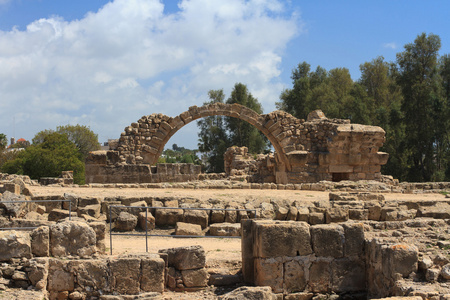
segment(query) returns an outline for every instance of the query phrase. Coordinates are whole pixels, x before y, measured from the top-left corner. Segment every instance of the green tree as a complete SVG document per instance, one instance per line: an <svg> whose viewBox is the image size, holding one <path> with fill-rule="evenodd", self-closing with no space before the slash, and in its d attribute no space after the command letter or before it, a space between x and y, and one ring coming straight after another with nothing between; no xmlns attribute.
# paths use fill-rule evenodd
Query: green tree
<svg viewBox="0 0 450 300"><path fill-rule="evenodd" d="M62 171L66 171L70 170L74 172L74 182L80 184L84 184L84 164L81 160L81 155L74 143L69 140L66 135L54 132L46 136L40 144L34 144L19 153L16 158L3 164L2 168L2 172L28 175L33 179L38 179L42 177L58 177Z"/></svg>
<svg viewBox="0 0 450 300"><path fill-rule="evenodd" d="M8 142L7 139L6 135L2 133L0 133L0 151L4 150L6 147Z"/></svg>
<svg viewBox="0 0 450 300"><path fill-rule="evenodd" d="M440 147L443 138L438 126L443 126L440 115L444 109L445 104L441 96L439 75L438 68L438 54L441 44L440 38L436 35L423 33L417 37L413 43L405 45L405 51L397 54L397 61L399 68L399 73L398 82L402 89L404 99L401 108L404 115L404 121L407 139L406 144L407 150L410 154L411 167L408 173L408 180L413 181L430 181L436 172L440 171L437 167L436 161L441 161L440 154L436 150L436 146Z"/></svg>
<svg viewBox="0 0 450 300"><path fill-rule="evenodd" d="M217 173L224 172L224 160L223 156L229 144L228 138L224 122L224 117L220 116L208 116L197 121L197 126L200 128L198 144L199 150L205 158L206 162L206 171ZM205 105L224 102L225 96L222 89L220 90L210 90L208 94L210 101L203 103Z"/></svg>
<svg viewBox="0 0 450 300"><path fill-rule="evenodd" d="M100 145L98 141L98 135L93 132L89 127L82 125L73 125L57 126L56 132L61 134L65 134L71 142L73 142L82 155L82 160L84 160L91 151L100 150ZM38 144L42 142L46 136L54 132L53 130L49 129L38 132L33 139L33 144Z"/></svg>
<svg viewBox="0 0 450 300"><path fill-rule="evenodd" d="M267 150L268 146L268 141L263 134L252 125L247 122L240 119L230 117L226 117L226 127L229 132L229 139L232 145L243 147L244 146L248 147L249 153L261 153ZM262 107L258 100L252 96L245 85L241 83L236 83L232 92L226 103L230 105L235 103L240 104L249 108L260 114L263 113Z"/></svg>

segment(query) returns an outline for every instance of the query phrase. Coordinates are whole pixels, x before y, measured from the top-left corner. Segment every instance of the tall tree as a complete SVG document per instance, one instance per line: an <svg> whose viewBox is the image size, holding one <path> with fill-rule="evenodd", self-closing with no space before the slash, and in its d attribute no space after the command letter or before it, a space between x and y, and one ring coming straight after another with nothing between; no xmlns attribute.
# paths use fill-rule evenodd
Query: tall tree
<svg viewBox="0 0 450 300"><path fill-rule="evenodd" d="M38 179L42 177L56 177L60 175L62 171L74 171L74 182L80 184L84 184L84 164L81 160L81 155L74 143L68 140L66 135L54 132L45 137L42 143L33 145L20 152L14 160L7 161L2 167L2 171L12 174L15 173L28 175L33 179Z"/></svg>
<svg viewBox="0 0 450 300"><path fill-rule="evenodd" d="M438 52L441 46L441 42L439 36L431 34L427 35L424 33L417 37L413 43L405 45L405 50L397 55L397 61L399 68L399 73L398 82L402 89L404 99L401 108L404 114L404 121L407 138L406 146L410 153L411 167L407 178L411 181L427 181L431 180L435 172L439 171L434 163L437 158L435 145L442 143L442 137L438 130L440 123L438 116L442 111L444 105L440 90L440 85L438 69Z"/></svg>
<svg viewBox="0 0 450 300"><path fill-rule="evenodd" d="M0 151L4 150L6 147L8 142L7 139L6 135L2 133L0 133Z"/></svg>
<svg viewBox="0 0 450 300"><path fill-rule="evenodd" d="M224 160L223 156L229 144L224 121L224 117L220 116L208 116L197 121L197 125L200 129L199 135L199 144L198 142L199 151L203 153L206 160L206 171L217 173L224 172ZM219 103L224 103L225 95L222 90L210 90L208 94L210 101L204 103L204 105Z"/></svg>
<svg viewBox="0 0 450 300"><path fill-rule="evenodd" d="M82 161L86 158L90 151L100 150L100 145L98 141L98 135L93 132L89 127L82 125L76 125L72 125L58 126L56 130L57 133L64 134L67 136L70 141L74 143L82 155ZM42 142L46 136L54 132L53 130L49 129L38 132L33 139L33 144L38 144Z"/></svg>
<svg viewBox="0 0 450 300"><path fill-rule="evenodd" d="M268 149L268 141L262 133L252 125L247 122L240 119L230 117L226 117L226 127L229 131L229 138L232 145L239 146L247 146L250 153L261 153ZM263 112L262 107L258 100L252 96L252 94L248 91L247 86L241 83L237 83L232 91L230 96L226 102L228 104L233 104L235 103L240 104L249 108L260 114Z"/></svg>

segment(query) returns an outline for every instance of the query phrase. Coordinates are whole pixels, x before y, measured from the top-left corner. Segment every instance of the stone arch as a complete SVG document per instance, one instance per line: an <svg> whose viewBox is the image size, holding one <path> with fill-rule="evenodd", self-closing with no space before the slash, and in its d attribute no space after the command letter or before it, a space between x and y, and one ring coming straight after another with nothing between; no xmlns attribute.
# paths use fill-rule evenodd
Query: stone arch
<svg viewBox="0 0 450 300"><path fill-rule="evenodd" d="M153 114L148 116L144 116L137 122L131 124L131 126L126 127L119 140L118 150L120 159L122 163L131 164L152 164L156 163L166 144L174 134L184 126L197 119L209 116L225 116L237 118L247 122L254 126L266 136L273 146L276 152L276 157L279 166L285 166L286 170L290 170L290 166L288 158L286 154L286 146L291 144L290 140L282 128L280 114L292 116L286 113L277 111L266 115L261 115L246 107L238 104L228 104L216 103L199 107L195 106L190 107L188 110L173 118L162 114Z"/></svg>

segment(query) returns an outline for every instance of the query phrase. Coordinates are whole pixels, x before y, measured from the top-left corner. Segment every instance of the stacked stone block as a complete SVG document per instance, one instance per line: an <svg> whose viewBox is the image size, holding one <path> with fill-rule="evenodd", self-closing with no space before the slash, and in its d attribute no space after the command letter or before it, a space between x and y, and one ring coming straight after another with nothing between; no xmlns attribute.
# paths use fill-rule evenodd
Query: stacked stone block
<svg viewBox="0 0 450 300"><path fill-rule="evenodd" d="M349 292L365 291L364 237L362 224L326 225L319 225L311 226L304 222L280 221L246 220L242 222L242 241L243 273L245 282L261 286L270 286L275 293L281 293L285 294L299 292L328 293L332 291L340 293Z"/></svg>

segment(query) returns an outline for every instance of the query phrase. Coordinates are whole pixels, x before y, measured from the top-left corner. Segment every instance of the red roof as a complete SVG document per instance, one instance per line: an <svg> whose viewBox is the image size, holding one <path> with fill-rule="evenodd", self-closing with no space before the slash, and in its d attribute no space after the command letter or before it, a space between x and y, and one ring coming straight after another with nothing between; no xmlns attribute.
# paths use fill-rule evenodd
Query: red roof
<svg viewBox="0 0 450 300"><path fill-rule="evenodd" d="M21 138L17 140L16 143L19 142L25 142L27 141L23 138Z"/></svg>

